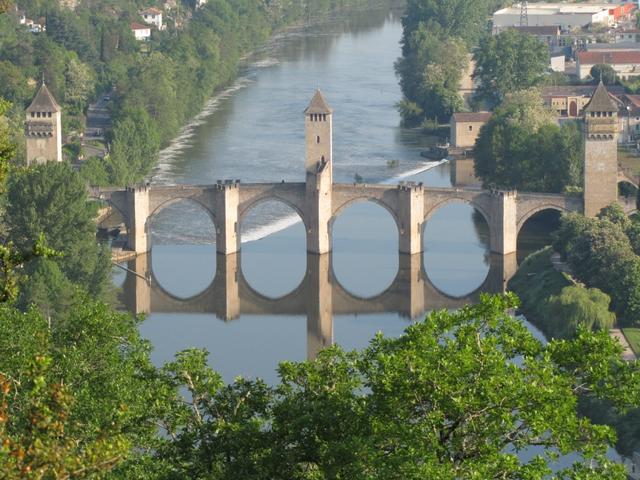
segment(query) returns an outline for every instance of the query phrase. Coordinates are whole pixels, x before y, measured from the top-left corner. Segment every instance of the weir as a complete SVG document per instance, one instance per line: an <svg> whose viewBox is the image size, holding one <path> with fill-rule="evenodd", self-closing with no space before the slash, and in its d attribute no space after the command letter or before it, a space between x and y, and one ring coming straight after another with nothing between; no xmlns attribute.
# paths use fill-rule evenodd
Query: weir
<svg viewBox="0 0 640 480"><path fill-rule="evenodd" d="M215 185L141 186L113 189L97 188L91 189L91 196L108 203L122 215L128 231L127 247L138 254L149 252L148 232L151 218L168 205L180 200L189 199L201 205L211 218L216 230L216 249L219 254L230 255L240 251L239 225L246 213L258 202L272 200L283 202L298 213L305 227L307 251L313 254L325 254L331 251L331 230L333 222L342 210L355 202L364 200L378 203L390 213L397 227L400 254L419 255L423 248L423 225L441 206L453 202L467 202L481 213L489 227L491 252L507 256L516 252L518 235L525 222L536 213L550 208L562 212L584 212L593 217L604 207L617 200L617 183L620 179L615 150L615 132L612 128L617 113L602 83L595 91L591 101L585 109L585 195L547 194L467 188L434 188L411 182L401 182L397 185L346 184L332 182L332 119L333 112L318 89L305 112L305 183L242 183L238 180L220 180ZM636 208L624 201L623 207L629 214Z"/></svg>

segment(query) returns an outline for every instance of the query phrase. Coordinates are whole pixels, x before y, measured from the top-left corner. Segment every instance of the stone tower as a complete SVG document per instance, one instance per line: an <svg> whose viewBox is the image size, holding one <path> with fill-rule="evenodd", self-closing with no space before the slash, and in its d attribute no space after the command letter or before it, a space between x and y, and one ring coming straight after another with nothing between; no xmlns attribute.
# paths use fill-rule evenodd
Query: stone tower
<svg viewBox="0 0 640 480"><path fill-rule="evenodd" d="M321 92L317 90L305 112L305 129L306 151L305 159L306 181L306 193L307 211L311 213L308 218L307 231L307 244L309 252L320 254L329 252L331 248L328 225L332 215L332 110L326 102Z"/></svg>
<svg viewBox="0 0 640 480"><path fill-rule="evenodd" d="M33 101L26 111L25 135L26 139L26 151L27 165L45 163L49 161L62 161L61 122L61 109L43 82Z"/></svg>
<svg viewBox="0 0 640 480"><path fill-rule="evenodd" d="M585 108L584 137L584 214L588 217L595 217L601 209L617 201L617 174L618 170L617 155L617 138L618 122L617 115L618 109L601 81L597 87L590 101Z"/></svg>

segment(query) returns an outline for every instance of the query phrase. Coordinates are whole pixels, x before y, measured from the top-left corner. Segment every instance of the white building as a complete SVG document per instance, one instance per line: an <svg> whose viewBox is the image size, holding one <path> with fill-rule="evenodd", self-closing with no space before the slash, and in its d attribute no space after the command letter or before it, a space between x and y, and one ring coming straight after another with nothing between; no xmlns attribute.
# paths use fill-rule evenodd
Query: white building
<svg viewBox="0 0 640 480"><path fill-rule="evenodd" d="M162 11L154 7L150 7L140 12L140 14L146 24L150 25L154 25L158 30L163 30L164 28L163 20L162 15Z"/></svg>
<svg viewBox="0 0 640 480"><path fill-rule="evenodd" d="M529 3L527 11L528 26L558 26L564 31L587 26L593 24L603 24L609 26L615 22L615 16L611 10L615 10L616 4L594 3L565 4L561 3ZM494 33L498 33L508 28L520 25L521 8L519 3L497 11L493 14L493 25Z"/></svg>
<svg viewBox="0 0 640 480"><path fill-rule="evenodd" d="M576 54L576 68L579 80L582 80L589 76L591 68L597 64L606 64L611 66L615 71L618 77L625 80L632 77L640 76L640 50L617 50L615 51L581 51Z"/></svg>
<svg viewBox="0 0 640 480"><path fill-rule="evenodd" d="M147 41L151 36L151 29L148 25L144 25L132 22L130 26L136 40L143 41Z"/></svg>

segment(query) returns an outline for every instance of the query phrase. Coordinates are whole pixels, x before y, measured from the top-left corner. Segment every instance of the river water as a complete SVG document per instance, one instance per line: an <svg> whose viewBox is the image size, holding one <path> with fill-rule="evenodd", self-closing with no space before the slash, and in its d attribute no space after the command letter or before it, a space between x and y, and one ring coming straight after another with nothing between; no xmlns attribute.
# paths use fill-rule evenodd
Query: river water
<svg viewBox="0 0 640 480"><path fill-rule="evenodd" d="M207 348L212 366L230 382L237 374L277 381L276 366L281 360L303 360L331 341L348 349L364 347L377 330L395 337L432 307L455 306L486 288L496 288L492 278L501 278L500 260L489 255L487 226L468 204L449 204L437 211L425 227L422 269L407 265L412 261L398 255L397 227L386 210L372 203L357 204L344 211L333 224L333 253L328 261L306 256L304 230L295 213L283 205L270 201L255 207L241 225L242 243L240 274L240 294L255 300L251 307L235 308L228 296L229 285L220 286L224 268L233 271L228 259L215 258L214 227L206 213L195 204L181 202L165 208L152 219L152 252L146 259L128 267L152 272L155 299L140 331L154 345L153 360L159 364L172 359L176 352L189 347ZM285 33L250 58L234 84L211 100L205 109L163 153L151 180L155 184L208 184L227 178L251 182L304 181L304 147L303 110L318 87L334 110L334 181L351 183L357 177L367 183L392 183L402 179L421 181L430 186L451 186L449 164L425 162L418 153L431 141L420 132L399 128L399 117L394 106L401 96L393 65L400 53L401 23L397 11L368 10L330 19L322 24ZM118 272L113 279L124 289L120 296L124 305L133 308L142 288L133 276ZM418 287L428 300L411 305L402 299L413 298ZM333 304L326 305L326 288L333 289ZM541 243L532 236L528 246L533 249ZM325 308L333 311L333 317L317 313ZM421 283L417 287L406 279L419 277Z"/></svg>

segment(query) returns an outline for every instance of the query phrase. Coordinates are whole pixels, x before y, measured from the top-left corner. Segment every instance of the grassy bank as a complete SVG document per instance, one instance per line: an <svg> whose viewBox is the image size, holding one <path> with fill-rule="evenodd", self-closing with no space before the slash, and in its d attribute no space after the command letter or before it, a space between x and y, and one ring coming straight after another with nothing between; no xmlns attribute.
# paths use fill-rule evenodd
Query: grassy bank
<svg viewBox="0 0 640 480"><path fill-rule="evenodd" d="M615 316L609 309L610 297L596 288L588 288L575 282L571 276L556 269L551 260L553 249L547 247L531 255L525 260L509 284L510 289L519 295L527 318L543 331L548 338L572 338L579 326L594 330L609 330L615 323Z"/></svg>
<svg viewBox="0 0 640 480"><path fill-rule="evenodd" d="M622 330L625 336L636 356L640 356L640 328L624 328Z"/></svg>

